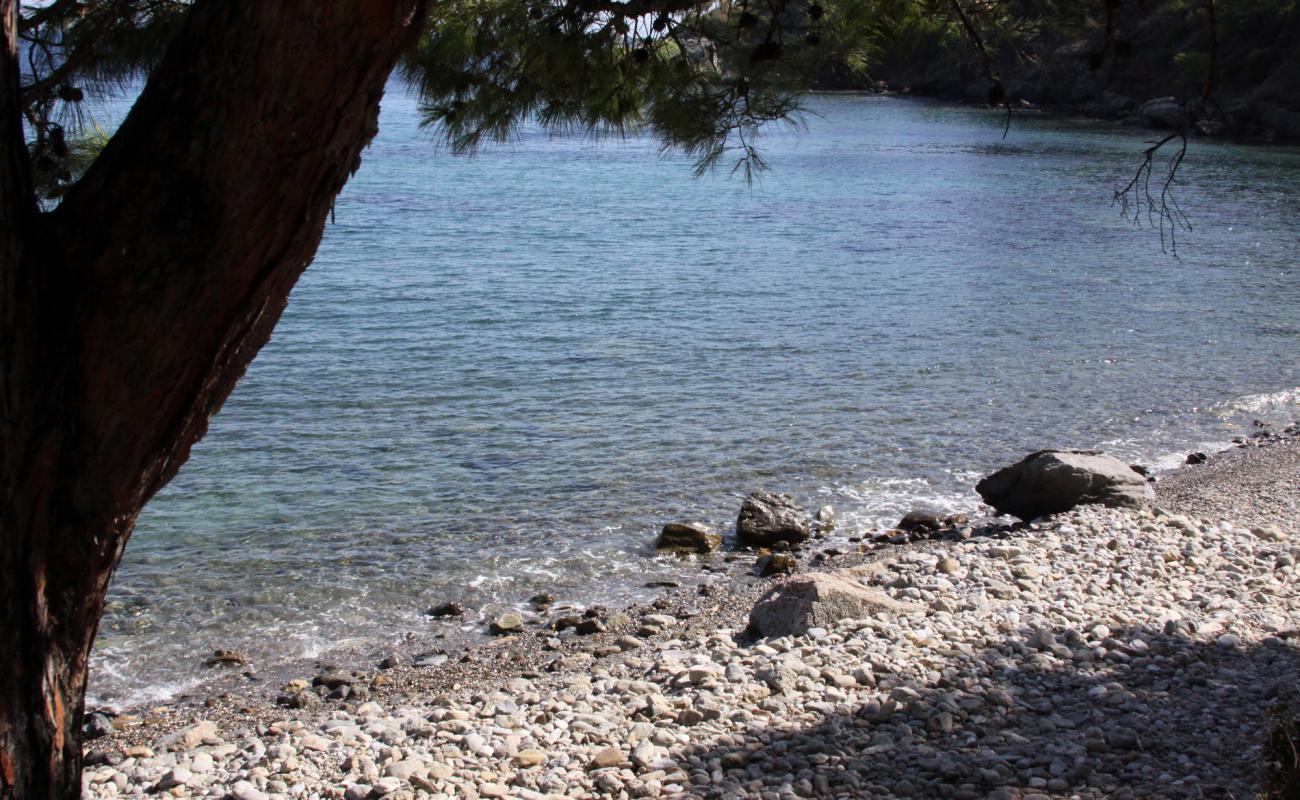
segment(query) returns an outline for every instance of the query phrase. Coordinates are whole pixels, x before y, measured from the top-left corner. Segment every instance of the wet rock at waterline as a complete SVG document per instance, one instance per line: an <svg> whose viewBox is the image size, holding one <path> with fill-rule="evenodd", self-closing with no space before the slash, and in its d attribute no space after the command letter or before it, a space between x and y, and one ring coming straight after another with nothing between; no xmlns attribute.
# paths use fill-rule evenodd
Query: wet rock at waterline
<svg viewBox="0 0 1300 800"><path fill-rule="evenodd" d="M719 549L722 543L722 537L701 523L692 522L688 523L669 523L665 524L655 544L657 550L686 554L692 553L705 554Z"/></svg>
<svg viewBox="0 0 1300 800"><path fill-rule="evenodd" d="M241 652L231 650L217 649L205 662L205 666L212 667L222 665L238 666L247 665L249 662L248 656Z"/></svg>
<svg viewBox="0 0 1300 800"><path fill-rule="evenodd" d="M430 616L436 618L443 618L460 617L464 615L466 610L462 604L454 601L449 601L430 608L427 613Z"/></svg>
<svg viewBox="0 0 1300 800"><path fill-rule="evenodd" d="M907 614L922 608L914 604L898 601L878 591L865 588L850 575L839 573L809 573L787 578L762 596L751 611L749 621L750 629L758 635L766 637L801 635L813 628L830 626L843 619L862 619L883 611L895 614Z"/></svg>
<svg viewBox="0 0 1300 800"><path fill-rule="evenodd" d="M760 556L755 563L756 572L761 577L767 577L777 575L793 574L797 567L797 561L794 556L783 553L771 553Z"/></svg>
<svg viewBox="0 0 1300 800"><path fill-rule="evenodd" d="M829 505L824 505L819 508L814 516L814 521L819 531L826 532L834 529L836 525L836 514L833 506Z"/></svg>
<svg viewBox="0 0 1300 800"><path fill-rule="evenodd" d="M496 618L489 626L489 631L495 635L501 635L516 632L523 628L524 622L522 615L516 612L507 612Z"/></svg>
<svg viewBox="0 0 1300 800"><path fill-rule="evenodd" d="M969 523L969 518L963 514L942 515L921 511L912 511L903 516L896 527L897 530L908 533L932 533Z"/></svg>
<svg viewBox="0 0 1300 800"><path fill-rule="evenodd" d="M366 678L362 673L350 672L330 667L325 669L312 679L312 686L322 686L329 690L333 690L343 686L349 686L363 682Z"/></svg>
<svg viewBox="0 0 1300 800"><path fill-rule="evenodd" d="M769 547L778 543L794 544L806 541L810 534L808 516L804 509L798 505L790 494L757 491L750 494L743 502L737 519L737 533L741 542L749 546Z"/></svg>
<svg viewBox="0 0 1300 800"><path fill-rule="evenodd" d="M1154 492L1145 477L1120 460L1096 451L1075 451L1043 450L1031 454L1015 464L997 471L981 480L975 487L984 501L999 512L1028 520L1049 514L1064 512L1079 505L1098 504L1110 507L1140 509L1149 507L1154 502Z"/></svg>
<svg viewBox="0 0 1300 800"><path fill-rule="evenodd" d="M1204 463L1208 460L1208 456L1205 452L1193 452L1188 454L1184 462L1189 465L1196 465Z"/></svg>

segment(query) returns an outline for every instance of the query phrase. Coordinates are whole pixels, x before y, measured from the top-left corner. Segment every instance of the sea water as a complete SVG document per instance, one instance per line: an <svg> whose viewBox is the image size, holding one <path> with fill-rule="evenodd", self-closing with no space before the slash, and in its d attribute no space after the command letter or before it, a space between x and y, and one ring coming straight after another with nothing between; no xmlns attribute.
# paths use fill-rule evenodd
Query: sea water
<svg viewBox="0 0 1300 800"><path fill-rule="evenodd" d="M814 97L804 130L770 130L759 142L773 168L751 186L723 171L695 180L690 161L647 140L598 141L525 127L514 141L471 158L452 157L420 126L416 102L394 90L384 102L380 133L339 200L316 260L296 288L281 324L175 480L145 508L112 587L92 666L92 701L126 705L166 698L205 681L204 657L217 647L245 651L261 673L341 649L377 653L426 641L440 628L423 613L434 603L456 599L471 609L465 628L542 590L578 605L642 599L648 580L716 581L696 563L655 557L651 542L664 521L700 520L728 530L743 495L756 488L790 491L810 507L834 504L845 536L891 523L911 508L975 509L977 476L1041 447L1090 447L1161 467L1250 431L1255 419L1280 423L1300 416L1300 151L1194 141L1175 194L1194 227L1178 231L1176 258L1153 229L1124 220L1111 195L1137 168L1148 132L1018 114L1005 136L999 113L870 95Z"/></svg>

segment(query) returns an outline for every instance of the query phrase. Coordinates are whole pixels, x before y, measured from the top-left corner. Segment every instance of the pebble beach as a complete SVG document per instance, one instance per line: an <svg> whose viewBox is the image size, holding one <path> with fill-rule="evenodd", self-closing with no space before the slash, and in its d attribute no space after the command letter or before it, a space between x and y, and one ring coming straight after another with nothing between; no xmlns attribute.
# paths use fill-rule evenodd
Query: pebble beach
<svg viewBox="0 0 1300 800"><path fill-rule="evenodd" d="M1272 710L1300 694L1300 451L1292 437L1271 444L1239 448L1160 477L1155 509L1137 511L1085 506L1033 522L903 544L869 544L856 553L806 559L806 567L836 573L896 600L864 616L842 618L798 635L759 639L747 633L749 609L780 577L756 585L712 586L606 616L593 636L558 636L546 630L501 637L433 667L390 662L363 669L326 668L289 685L117 716L87 742L86 797L165 796L247 800L409 798L699 797L704 798L1181 798L1257 796L1268 777Z"/></svg>

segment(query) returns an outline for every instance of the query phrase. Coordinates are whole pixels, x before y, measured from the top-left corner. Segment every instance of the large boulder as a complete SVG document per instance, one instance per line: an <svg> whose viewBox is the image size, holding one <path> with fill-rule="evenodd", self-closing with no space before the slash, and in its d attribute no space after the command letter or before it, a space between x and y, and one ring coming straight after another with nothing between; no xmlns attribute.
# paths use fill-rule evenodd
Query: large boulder
<svg viewBox="0 0 1300 800"><path fill-rule="evenodd" d="M656 542L656 550L680 553L708 553L716 550L722 545L722 537L701 523L666 523L663 528Z"/></svg>
<svg viewBox="0 0 1300 800"><path fill-rule="evenodd" d="M807 512L798 505L790 494L754 491L742 503L737 522L737 533L741 543L758 547L769 547L781 543L790 544L803 542L811 536Z"/></svg>
<svg viewBox="0 0 1300 800"><path fill-rule="evenodd" d="M1043 450L1031 454L1015 464L1000 470L979 481L975 488L985 502L1001 513L1013 515L1025 520L1068 510L1078 505L1099 504L1111 507L1140 509L1151 506L1155 493L1144 476L1119 459L1094 451Z"/></svg>
<svg viewBox="0 0 1300 800"><path fill-rule="evenodd" d="M1189 118L1185 106L1173 97L1152 98L1145 102L1138 108L1138 114L1144 124L1152 128L1170 130L1178 130L1186 126Z"/></svg>
<svg viewBox="0 0 1300 800"><path fill-rule="evenodd" d="M898 601L878 591L866 588L851 575L843 573L806 573L784 580L761 597L750 613L750 628L760 636L771 637L804 634L809 628L829 626L842 619L861 619L883 611L895 614L903 614L921 610L921 606Z"/></svg>

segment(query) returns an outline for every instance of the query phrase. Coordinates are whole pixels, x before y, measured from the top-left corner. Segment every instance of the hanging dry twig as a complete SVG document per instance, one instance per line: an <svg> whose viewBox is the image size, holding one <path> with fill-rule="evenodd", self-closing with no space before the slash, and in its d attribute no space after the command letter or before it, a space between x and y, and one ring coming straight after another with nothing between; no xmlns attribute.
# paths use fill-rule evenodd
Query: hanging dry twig
<svg viewBox="0 0 1300 800"><path fill-rule="evenodd" d="M1217 73L1218 37L1215 0L1205 0L1209 43L1206 73L1201 96L1193 103L1188 104L1182 126L1177 130L1156 141L1149 142L1143 154L1143 159L1131 179L1114 193L1113 201L1120 206L1122 217L1140 224L1143 220L1160 231L1162 251L1170 253L1177 259L1177 229L1191 230L1190 219L1178 204L1174 192L1179 170L1187 156L1190 132L1201 122L1209 119ZM1176 148L1165 163L1164 176L1158 183L1159 191L1153 191L1152 182L1158 156L1165 147L1175 144ZM1110 22L1108 18L1108 35L1110 35Z"/></svg>

